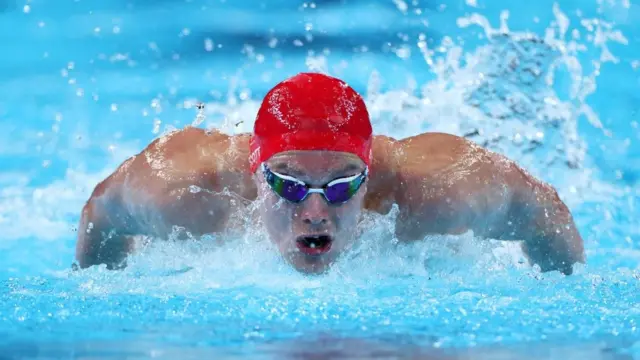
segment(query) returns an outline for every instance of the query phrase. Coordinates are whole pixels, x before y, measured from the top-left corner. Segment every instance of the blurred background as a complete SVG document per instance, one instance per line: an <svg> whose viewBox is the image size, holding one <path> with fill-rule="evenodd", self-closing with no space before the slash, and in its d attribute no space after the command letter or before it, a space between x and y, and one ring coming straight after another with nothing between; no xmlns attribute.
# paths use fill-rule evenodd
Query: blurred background
<svg viewBox="0 0 640 360"><path fill-rule="evenodd" d="M555 20L552 1L525 2L464 0L323 0L315 1L273 0L269 1L193 0L55 0L0 0L0 124L1 164L5 172L20 172L33 180L61 176L69 166L92 166L90 159L95 159L97 167L111 146L121 147L131 142L137 150L157 135L152 132L159 120L161 130L168 125L179 126L191 122L194 112L181 109L185 99L228 103L259 99L275 83L299 71L321 70L343 78L364 94L372 74L378 73L381 91L415 88L434 78L434 71L425 59L446 56L447 43L463 46L466 52L486 42L482 27L459 28L457 18L480 12L495 28L499 28L501 11L509 12L509 29L540 34ZM620 163L614 159L627 155L637 159L639 146L612 146L601 153L598 146L627 139L638 141L638 130L634 120L637 115L639 79L637 57L639 10L634 1L568 0L557 3L576 29L582 19L595 18L612 23L627 38L624 44L601 39L615 55L616 61L600 64L597 95L588 99L605 126L614 130L608 138L600 138L589 147L608 171L623 170L623 176L635 179L638 165L635 161ZM577 55L584 68L600 58L601 49L595 46Z"/></svg>

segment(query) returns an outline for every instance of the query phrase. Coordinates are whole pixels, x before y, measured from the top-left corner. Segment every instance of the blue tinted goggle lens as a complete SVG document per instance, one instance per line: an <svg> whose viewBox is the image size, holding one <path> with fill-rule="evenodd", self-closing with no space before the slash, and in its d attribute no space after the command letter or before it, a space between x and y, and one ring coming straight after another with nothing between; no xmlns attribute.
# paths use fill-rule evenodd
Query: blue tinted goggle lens
<svg viewBox="0 0 640 360"><path fill-rule="evenodd" d="M287 200L296 203L303 201L309 194L315 192L322 193L325 198L329 203L334 204L344 203L354 196L364 182L368 173L368 169L365 169L362 173L348 177L336 179L330 182L321 188L312 188L302 181L290 176L277 173L270 170L267 166L263 164L262 169L267 182L275 193Z"/></svg>

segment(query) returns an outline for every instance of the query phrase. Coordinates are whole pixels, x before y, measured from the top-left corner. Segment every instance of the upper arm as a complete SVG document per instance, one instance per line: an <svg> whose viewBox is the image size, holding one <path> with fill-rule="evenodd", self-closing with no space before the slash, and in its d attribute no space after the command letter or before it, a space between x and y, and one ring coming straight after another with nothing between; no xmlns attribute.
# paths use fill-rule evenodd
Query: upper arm
<svg viewBox="0 0 640 360"><path fill-rule="evenodd" d="M522 178L522 173L516 165L501 155L488 151L465 139L453 135L428 133L404 140L399 143L397 165L397 174L399 186L395 196L400 209L399 222L397 228L399 237L410 238L419 238L430 233L461 233L472 229L476 235L495 237L501 235L503 221L511 209L514 192Z"/></svg>
<svg viewBox="0 0 640 360"><path fill-rule="evenodd" d="M396 230L398 238L404 240L420 239L428 234L454 234L472 230L476 236L505 240L524 240L526 255L544 271L558 269L567 274L571 273L571 265L579 261L584 263L584 248L582 239L574 223L570 212L553 187L540 181L500 154L493 153L463 139L451 136L422 136L405 144L398 167L399 188L396 195L400 209Z"/></svg>
<svg viewBox="0 0 640 360"><path fill-rule="evenodd" d="M197 128L189 127L182 130L171 133L153 142L123 171L122 198L123 209L137 225L138 235L148 235L158 237L164 237L171 234L175 226L184 228L194 235L223 231L237 202L235 197L227 193L238 194L240 198L249 199L254 198L256 190L248 170L248 138L241 136L229 136L216 131L208 132Z"/></svg>

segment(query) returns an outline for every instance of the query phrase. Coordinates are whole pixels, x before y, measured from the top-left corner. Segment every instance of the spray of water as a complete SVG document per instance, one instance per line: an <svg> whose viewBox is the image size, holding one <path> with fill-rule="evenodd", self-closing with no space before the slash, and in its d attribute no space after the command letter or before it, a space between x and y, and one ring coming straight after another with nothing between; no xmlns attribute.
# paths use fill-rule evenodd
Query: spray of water
<svg viewBox="0 0 640 360"><path fill-rule="evenodd" d="M475 238L472 234L427 237L423 242L399 244L394 237L397 208L386 216L367 214L360 224L358 242L324 276L308 277L296 272L281 258L259 224L246 217L246 232L201 238L173 241L140 239L138 252L129 258L126 270L110 271L98 266L80 271L69 271L66 263L49 267L48 276L6 281L11 295L2 308L16 308L10 317L18 323L35 319L47 324L46 319L85 321L93 325L92 311L107 319L135 318L158 329L155 315L168 322L203 323L232 317L244 325L225 327L226 332L211 337L221 340L262 338L269 329L255 328L254 323L272 324L278 331L296 335L298 322L312 329L339 329L345 334L420 328L422 333L445 334L428 342L441 346L499 341L504 337L516 341L539 339L539 329L555 328L588 336L604 329L618 329L619 324L632 325L624 314L639 315L620 300L631 295L623 285L638 279L637 269L631 268L601 275L580 266L571 278L555 273L541 274L527 265L517 243L506 243ZM607 203L617 191L593 179L586 145L577 132L577 123L584 118L593 126L607 132L586 100L595 91L601 63L617 60L607 44L627 41L611 24L584 19L580 24L572 24L558 6L554 7L555 20L543 36L509 30L507 12L496 27L478 13L459 19L458 26L483 28L487 43L468 53L449 38L441 44L445 51L438 56L424 44L420 48L425 58L425 70L435 73L435 80L403 90L380 92L380 74L372 74L366 96L376 133L402 138L426 131L443 131L461 135L517 161L529 171L555 184L573 209L586 202ZM3 234L73 226L86 193L74 198L61 188L93 187L108 170L91 178L69 174L64 182L33 190L1 189L0 218L15 225ZM183 107L197 107L195 126L214 127L232 135L251 131L259 101L237 99L232 88L228 103L214 102L198 108L196 99L186 99ZM597 309L603 298L609 303L608 317L593 326L592 307ZM601 53L588 71L579 53L597 48ZM51 235L36 233L38 250L56 252L46 241ZM137 302L135 296L157 300L161 310ZM28 211L43 208L42 202L56 203L56 212ZM574 309L568 318L558 318L559 309ZM81 296L75 307L65 307L65 301ZM622 284L617 294L606 284L614 282ZM501 325L485 326L489 317ZM209 191L192 186L185 191ZM568 83L557 80L568 74ZM159 121L152 130L159 134ZM185 229L175 229L183 237Z"/></svg>
<svg viewBox="0 0 640 360"><path fill-rule="evenodd" d="M426 131L443 131L464 136L492 150L506 154L533 173L557 184L561 193L576 205L585 188L593 189L592 183L585 180L588 176L586 145L577 132L577 122L584 117L594 126L607 132L585 100L594 92L601 62L617 61L607 46L609 41L625 42L625 37L606 22L584 19L580 25L570 30L570 22L556 4L553 9L555 17L544 36L508 30L508 12L503 12L499 26L494 28L480 13L457 19L461 28L480 26L488 42L469 54L447 37L443 42L444 56L437 56L425 46L420 47L436 79L420 86L417 96L406 90L379 92L380 74L372 73L366 98L376 133L402 138ZM284 263L258 226L248 226L245 233L210 239L181 242L151 242L130 259L126 273L131 276L130 282L117 281L120 275L111 275L97 268L85 271L82 276L92 280L82 286L88 291L129 291L133 288L146 289L179 287L179 291L205 291L209 288L246 285L291 286L293 278L307 285L315 283L294 272ZM341 282L348 278L355 282L398 276L419 276L429 278L440 276L460 276L471 268L484 274L511 269L529 269L517 244L475 239L472 234L454 237L432 237L414 244L398 244L393 237L396 212L395 208L388 216L366 215L362 222L358 246L340 260L326 276L322 284ZM184 107L197 107L197 115L192 126L204 124L230 134L244 133L251 130L259 102L254 100L238 101L233 95L228 103L211 103L201 106L193 99L185 101ZM578 59L579 53L588 47L583 38L602 51L591 73L586 73ZM571 76L567 91L558 90L554 85L557 74L563 70ZM547 168L558 167L559 178L548 177ZM108 286L103 285L108 277L115 281ZM580 36L580 30L593 36ZM207 191L193 188L189 191Z"/></svg>

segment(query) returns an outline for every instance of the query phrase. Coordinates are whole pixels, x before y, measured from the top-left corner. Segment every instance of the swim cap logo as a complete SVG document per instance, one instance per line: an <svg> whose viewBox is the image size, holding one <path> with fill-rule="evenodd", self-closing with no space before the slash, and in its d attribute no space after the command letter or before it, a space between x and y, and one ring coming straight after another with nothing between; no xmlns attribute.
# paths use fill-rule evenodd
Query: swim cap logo
<svg viewBox="0 0 640 360"><path fill-rule="evenodd" d="M249 156L249 162L252 168L259 160L260 158L260 145L253 150Z"/></svg>

